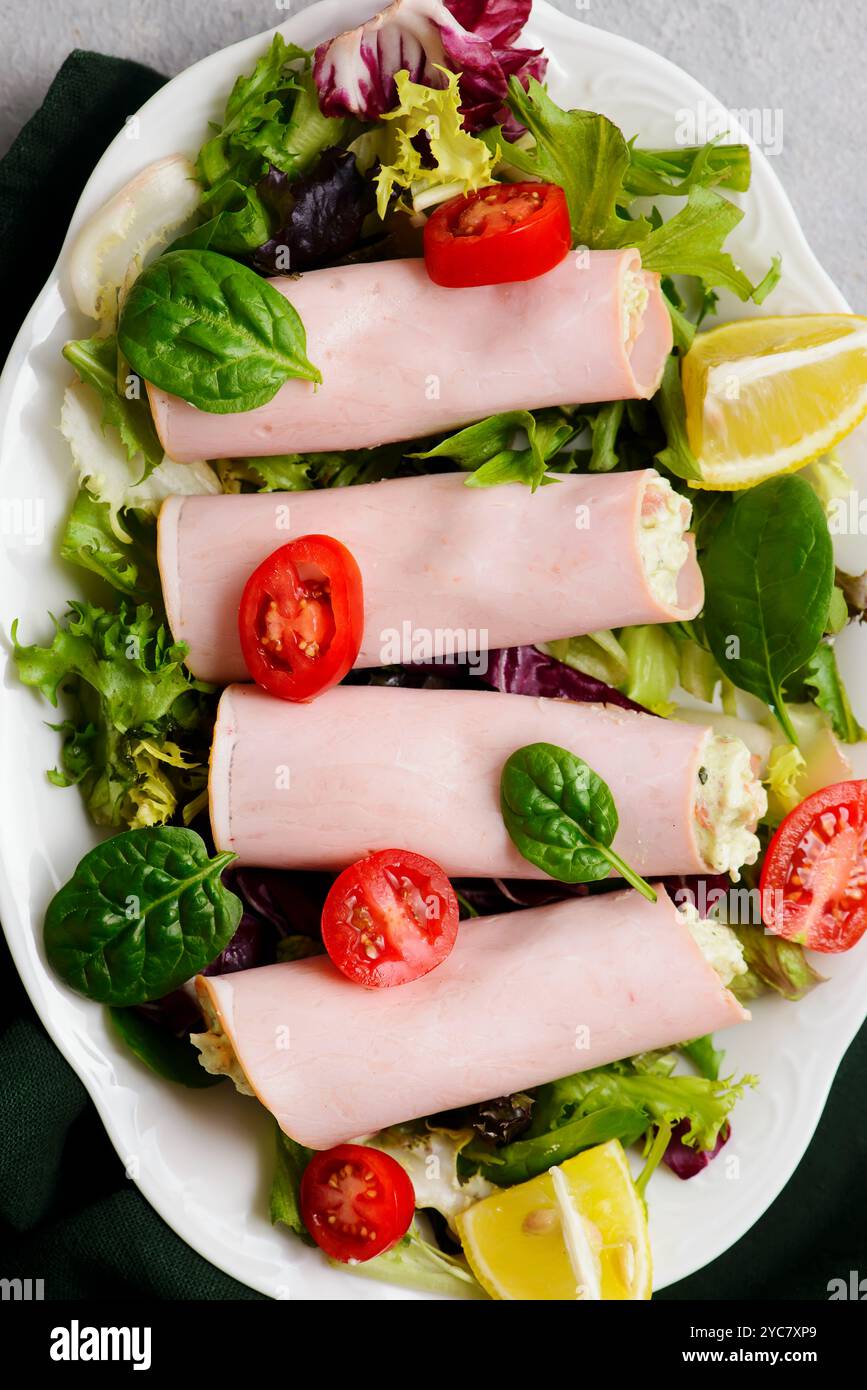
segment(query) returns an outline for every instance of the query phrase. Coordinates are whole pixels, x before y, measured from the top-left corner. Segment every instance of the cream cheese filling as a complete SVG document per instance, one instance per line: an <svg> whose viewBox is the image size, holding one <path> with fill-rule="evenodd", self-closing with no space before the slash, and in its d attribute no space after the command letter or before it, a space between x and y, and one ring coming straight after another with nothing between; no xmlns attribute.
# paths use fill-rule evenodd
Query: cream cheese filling
<svg viewBox="0 0 867 1390"><path fill-rule="evenodd" d="M692 904L686 904L679 909L694 941L717 974L723 986L728 986L735 977L747 973L748 967L744 958L741 943L731 927L719 921L700 917L697 908Z"/></svg>
<svg viewBox="0 0 867 1390"><path fill-rule="evenodd" d="M622 337L624 343L631 345L639 335L649 299L649 291L642 274L639 270L629 269L624 272L622 287L621 318Z"/></svg>
<svg viewBox="0 0 867 1390"><path fill-rule="evenodd" d="M190 1035L190 1040L200 1051L199 1063L207 1073L217 1076L228 1075L240 1093L251 1096L256 1095L239 1063L229 1038L223 1033L219 1018L207 992L203 990L197 994L208 1029L202 1033Z"/></svg>
<svg viewBox="0 0 867 1390"><path fill-rule="evenodd" d="M767 812L767 795L753 768L752 754L740 738L710 732L704 746L697 778L694 811L698 844L704 861L714 873L731 873L736 882L741 866L757 862L760 846L755 831L757 822Z"/></svg>
<svg viewBox="0 0 867 1390"><path fill-rule="evenodd" d="M643 567L651 591L660 602L670 607L677 606L679 575L689 556L689 547L686 537L692 514L691 505L687 499L676 493L667 479L653 473L645 484L642 494L638 545Z"/></svg>

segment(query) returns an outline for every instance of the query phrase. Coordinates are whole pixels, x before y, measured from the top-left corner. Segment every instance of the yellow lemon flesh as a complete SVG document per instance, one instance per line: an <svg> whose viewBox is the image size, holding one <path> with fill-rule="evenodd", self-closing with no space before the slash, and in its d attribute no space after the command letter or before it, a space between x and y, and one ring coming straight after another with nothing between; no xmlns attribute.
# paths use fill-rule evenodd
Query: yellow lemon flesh
<svg viewBox="0 0 867 1390"><path fill-rule="evenodd" d="M867 412L867 318L843 313L741 320L697 335L681 366L689 445L702 469L703 478L693 485L710 489L743 489L778 474L796 470L830 449L853 430Z"/></svg>
<svg viewBox="0 0 867 1390"><path fill-rule="evenodd" d="M624 1150L616 1139L582 1153L535 1179L497 1192L472 1206L456 1218L465 1254L478 1281L493 1298L504 1300L649 1300L652 1287L651 1256L644 1205L634 1185Z"/></svg>

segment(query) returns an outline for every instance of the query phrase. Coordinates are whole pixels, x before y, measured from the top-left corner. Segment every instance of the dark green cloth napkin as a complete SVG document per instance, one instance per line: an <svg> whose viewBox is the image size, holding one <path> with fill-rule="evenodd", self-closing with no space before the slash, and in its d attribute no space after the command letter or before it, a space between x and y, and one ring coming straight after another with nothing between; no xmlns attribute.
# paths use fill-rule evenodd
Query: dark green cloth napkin
<svg viewBox="0 0 867 1390"><path fill-rule="evenodd" d="M200 1258L165 1225L126 1177L81 1083L50 1041L28 1001L3 941L0 962L0 1277L44 1278L46 1298L226 1299L259 1297ZM828 1281L858 1269L867 1276L867 1207L862 1198L867 1161L867 1027L847 1054L811 1148L779 1199L748 1235L712 1266L660 1295L664 1298L737 1299L826 1298ZM126 120L164 82L161 76L137 64L77 51L64 63L43 104L0 165L0 281L3 290L5 351L54 262L81 188L100 154ZM751 1171L749 1154L743 1154L739 1183L761 1183L766 1175Z"/></svg>

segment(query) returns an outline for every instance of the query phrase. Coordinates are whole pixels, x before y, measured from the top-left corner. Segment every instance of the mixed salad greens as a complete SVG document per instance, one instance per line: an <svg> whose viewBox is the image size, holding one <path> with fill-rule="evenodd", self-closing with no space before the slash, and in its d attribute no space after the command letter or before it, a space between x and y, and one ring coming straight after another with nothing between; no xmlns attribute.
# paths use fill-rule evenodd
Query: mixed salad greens
<svg viewBox="0 0 867 1390"><path fill-rule="evenodd" d="M864 739L836 666L835 636L865 611L865 577L835 574L828 513L847 480L831 454L794 476L774 476L746 490L704 490L702 465L691 446L681 369L684 357L716 311L718 290L761 305L782 274L778 255L755 284L724 247L744 214L726 194L749 190L750 150L736 143L653 151L599 113L560 108L544 86L545 54L515 46L530 9L528 0L402 0L367 25L308 54L277 33L250 73L240 75L194 166L160 167L158 201L143 182L128 261L113 276L100 236L117 251L110 212L90 230L89 304L99 328L63 349L76 378L66 392L61 421L80 484L61 542L61 558L89 572L99 598L72 600L47 645L24 645L13 631L19 678L63 710L57 786L78 785L95 824L119 832L92 851L52 903L45 929L49 961L64 981L109 1008L118 1034L147 1066L182 1085L211 1085L188 1040L199 1013L185 985L199 970L215 973L321 953L320 916L329 876L231 868L232 855L213 855L206 818L206 766L218 691L190 675L165 623L155 556L155 514L168 494L326 489L458 467L471 487L551 485L549 474L658 467L691 502L707 604L695 622L620 629L493 653L484 676L460 666L392 667L349 677L387 685L488 686L511 693L611 703L669 718L701 703L703 721L738 731L762 759L771 801L763 838L815 787L848 776L844 745ZM308 361L304 323L266 277L419 253L425 215L453 196L524 179L559 185L565 194L574 248L639 248L644 268L660 273L676 343L655 399L501 413L443 437L349 452L228 459L181 465L162 454L141 379L214 413L248 410L265 402L291 377L317 383L323 365ZM731 1109L754 1077L728 1078L711 1038L701 1038L377 1135L374 1144L407 1167L423 1217L395 1247L360 1267L367 1274L447 1291L477 1289L455 1238L457 1214L495 1188L524 1182L588 1148L615 1139L644 1147L640 1193L660 1161L684 1179L706 1166L729 1138ZM457 881L464 917L607 890L617 816L608 788L597 778L581 816L564 804L573 839L568 850L535 839L526 780L538 788L565 750L539 744L513 755L503 787L507 828L524 855L552 875L552 882ZM749 924L735 925L748 968L731 986L744 1001L768 991L796 1001L820 981L799 944ZM311 1154L279 1131L270 1215L309 1241L298 1193Z"/></svg>

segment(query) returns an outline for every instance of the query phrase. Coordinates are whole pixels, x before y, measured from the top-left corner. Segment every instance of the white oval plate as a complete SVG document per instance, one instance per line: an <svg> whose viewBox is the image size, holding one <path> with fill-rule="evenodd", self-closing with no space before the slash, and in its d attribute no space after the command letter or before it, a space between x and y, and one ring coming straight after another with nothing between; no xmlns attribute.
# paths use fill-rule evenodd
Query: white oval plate
<svg viewBox="0 0 867 1390"><path fill-rule="evenodd" d="M267 1219L267 1192L272 1166L272 1123L264 1111L228 1088L193 1092L161 1082L133 1059L107 1030L103 1011L60 986L45 966L40 927L48 900L97 838L75 790L55 790L44 776L58 758L58 737L43 722L52 716L45 703L17 683L5 636L17 616L26 643L48 637L47 611L62 612L67 599L82 592L82 575L57 560L57 538L73 495L73 469L57 424L68 372L59 352L64 342L92 331L74 306L67 275L67 247L80 224L141 167L173 151L197 152L209 120L218 118L234 78L251 67L269 40L262 34L210 56L164 86L112 143L85 188L57 266L20 331L0 382L0 468L4 545L0 568L0 626L4 634L0 743L0 913L15 961L44 1026L87 1087L129 1175L164 1219L198 1252L235 1278L272 1297L346 1299L408 1298L422 1296L341 1273ZM792 1173L814 1130L839 1062L863 1018L867 987L867 941L846 956L819 962L832 980L798 1006L765 999L755 1008L755 1023L724 1038L730 1068L760 1073L761 1085L740 1104L726 1155L686 1184L662 1170L650 1188L657 1289L690 1274L727 1249L760 1217ZM646 49L569 19L538 0L528 36L549 51L552 95L567 104L604 111L646 146L672 146L679 109L703 109L710 120L725 115L718 103L685 73ZM744 201L747 214L731 243L750 275L762 275L772 251L784 253L784 280L769 302L772 312L846 310L846 303L807 247L788 201L765 158L756 152L752 191ZM309 47L371 14L372 0L326 0L280 26L288 38ZM866 724L864 636L849 628L840 643L849 686ZM867 441L863 433L847 442L846 462L865 477ZM842 560L854 569L864 542L848 537ZM726 304L722 312L746 312L741 305Z"/></svg>

